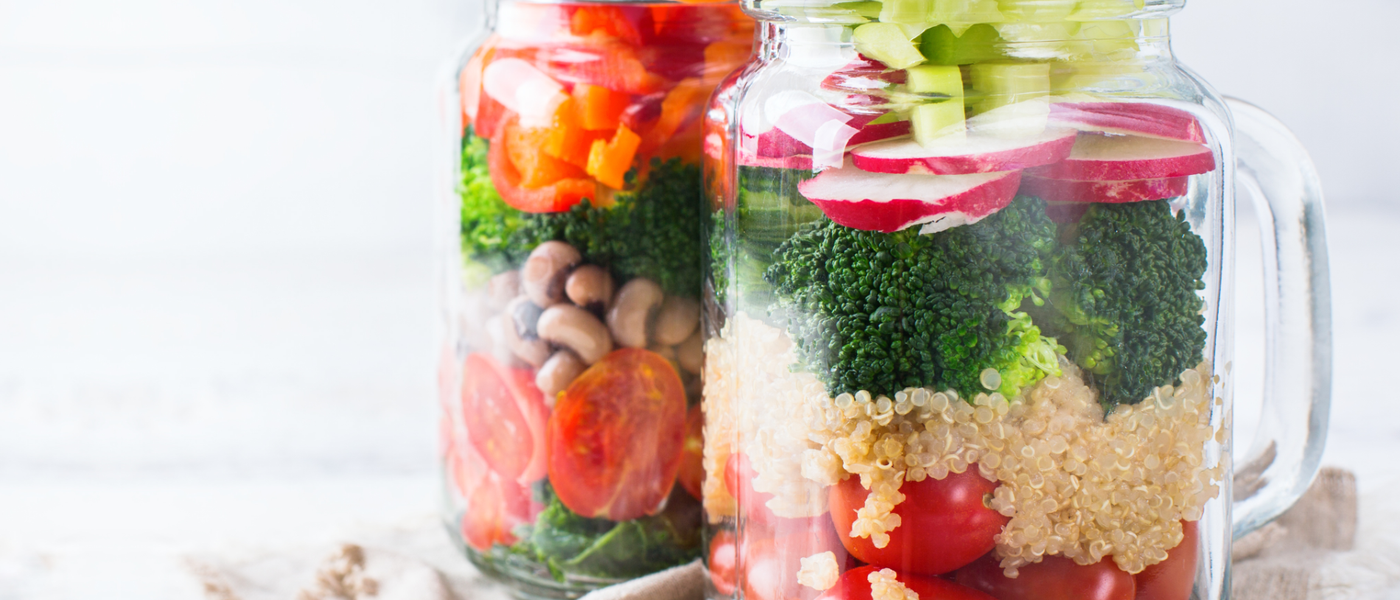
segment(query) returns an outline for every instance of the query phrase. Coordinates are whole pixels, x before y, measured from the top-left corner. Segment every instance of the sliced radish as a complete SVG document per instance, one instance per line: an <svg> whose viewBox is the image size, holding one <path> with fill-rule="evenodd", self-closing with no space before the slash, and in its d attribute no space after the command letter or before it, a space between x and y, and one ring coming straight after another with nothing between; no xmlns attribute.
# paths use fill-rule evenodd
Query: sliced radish
<svg viewBox="0 0 1400 600"><path fill-rule="evenodd" d="M757 143L750 138L748 145L741 145L737 150L737 161L738 165L773 168L812 170L813 166L812 156L807 153L798 154L794 153L786 156L764 156L753 151L753 144Z"/></svg>
<svg viewBox="0 0 1400 600"><path fill-rule="evenodd" d="M1137 102L1075 102L1071 103L1056 103L1051 105L1050 119L1052 126L1071 127L1081 131L1120 134L1127 134L1188 142L1203 143L1207 141L1202 127L1195 117L1186 111L1156 104Z"/></svg>
<svg viewBox="0 0 1400 600"><path fill-rule="evenodd" d="M1135 136L1109 136L1086 134L1078 136L1069 156L1061 162L1033 169L1027 174L1044 178L1083 181L1121 181L1181 177L1209 172L1215 168L1214 156L1209 147L1201 144Z"/></svg>
<svg viewBox="0 0 1400 600"><path fill-rule="evenodd" d="M957 175L885 174L867 172L857 168L848 160L843 167L824 171L814 178L798 185L800 193L813 202L835 223L856 229L892 232L925 223L934 225L922 231L928 233L964 224L971 224L1004 207L1014 199L1021 180L1021 171Z"/></svg>
<svg viewBox="0 0 1400 600"><path fill-rule="evenodd" d="M902 138L864 145L852 152L853 165L863 170L877 173L948 174L988 173L1015 170L1054 163L1067 157L1075 143L1075 132L1071 130L1051 130L1037 136L1019 139L1008 139L970 133L966 136L950 136L936 141L928 146L922 146L911 138Z"/></svg>
<svg viewBox="0 0 1400 600"><path fill-rule="evenodd" d="M1189 190L1189 177L1175 177L1159 179L1116 181L1077 181L1041 178L1027 174L1021 184L1021 193L1038 197L1048 202L1103 203L1122 203L1164 199L1184 196Z"/></svg>
<svg viewBox="0 0 1400 600"><path fill-rule="evenodd" d="M517 58L504 58L490 63L484 70L482 79L485 93L519 115L522 127L544 127L550 125L559 104L568 99L562 85L527 61Z"/></svg>

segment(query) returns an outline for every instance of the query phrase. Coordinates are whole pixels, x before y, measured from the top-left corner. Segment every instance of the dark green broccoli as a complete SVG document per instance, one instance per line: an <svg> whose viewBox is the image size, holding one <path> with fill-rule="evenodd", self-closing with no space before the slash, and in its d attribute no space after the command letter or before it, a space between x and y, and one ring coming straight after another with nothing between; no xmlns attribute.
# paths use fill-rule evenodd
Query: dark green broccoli
<svg viewBox="0 0 1400 600"><path fill-rule="evenodd" d="M635 192L616 193L614 206L598 207L586 199L564 213L522 215L523 225L516 235L524 247L531 248L548 240L563 240L576 247L587 262L608 267L619 281L644 276L655 281L668 293L695 298L700 295L703 252L701 233L703 213L701 203L699 166L672 159L664 162L653 158L650 170L643 184Z"/></svg>
<svg viewBox="0 0 1400 600"><path fill-rule="evenodd" d="M923 236L916 227L891 234L845 228L825 219L807 226L779 247L766 276L780 297L773 312L784 315L804 366L823 379L832 395L860 390L889 395L908 387L952 388L968 398L983 391L982 371L994 367L1002 378L996 390L1009 397L1048 374L1057 372L1057 342L1044 336L1022 309L1023 303L1038 304L1047 285L1043 272L1054 245L1055 226L1045 215L1042 200L1024 197L978 223Z"/></svg>
<svg viewBox="0 0 1400 600"><path fill-rule="evenodd" d="M1183 215L1174 216L1167 200L1118 204L1093 204L1078 223L1065 224L1060 234L1063 241L1049 264L1052 288L1048 298L1050 306L1032 313L1067 346L1069 357L1086 371L1105 406L1143 401L1158 386L1174 382L1181 373L1202 361L1205 341L1203 301L1197 292L1205 287L1202 278L1209 262L1203 240L1192 232Z"/></svg>
<svg viewBox="0 0 1400 600"><path fill-rule="evenodd" d="M586 199L566 212L547 214L522 213L504 203L492 184L487 166L488 142L469 133L463 147L462 164L463 179L458 191L462 198L461 244L464 256L498 272L519 266L534 247L547 240L564 240L578 248L587 262L609 267L620 280L641 276L656 280L668 293L699 297L702 254L700 235L701 211L699 189L700 168L674 159L664 162L654 159L649 173L638 190L616 194L613 206L600 208ZM634 174L629 173L627 182L632 183Z"/></svg>

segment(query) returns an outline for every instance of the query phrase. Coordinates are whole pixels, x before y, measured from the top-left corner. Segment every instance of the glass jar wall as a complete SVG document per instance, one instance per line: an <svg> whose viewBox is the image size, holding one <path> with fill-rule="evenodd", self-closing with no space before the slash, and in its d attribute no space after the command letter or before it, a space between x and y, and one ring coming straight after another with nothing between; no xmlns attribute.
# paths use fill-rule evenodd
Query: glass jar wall
<svg viewBox="0 0 1400 600"><path fill-rule="evenodd" d="M445 489L448 527L470 560L529 597L573 597L598 587L692 561L701 554L699 373L703 359L699 326L702 269L700 170L702 112L714 86L751 54L753 23L733 4L501 2L491 8L490 34L459 63L459 169L454 170L454 239L447 279L449 340L441 368Z"/></svg>
<svg viewBox="0 0 1400 600"><path fill-rule="evenodd" d="M708 114L719 143L708 146L711 263L706 332L704 498L709 534L710 597L759 599L1074 598L1179 600L1222 597L1229 541L1230 288L1234 159L1226 110L1214 93L1178 67L1170 53L1166 16L1181 3L1122 0L893 0L831 3L749 1L745 9L762 21L759 58L725 84ZM1324 408L1327 395L1297 392ZM1312 282L1295 264L1287 277Z"/></svg>

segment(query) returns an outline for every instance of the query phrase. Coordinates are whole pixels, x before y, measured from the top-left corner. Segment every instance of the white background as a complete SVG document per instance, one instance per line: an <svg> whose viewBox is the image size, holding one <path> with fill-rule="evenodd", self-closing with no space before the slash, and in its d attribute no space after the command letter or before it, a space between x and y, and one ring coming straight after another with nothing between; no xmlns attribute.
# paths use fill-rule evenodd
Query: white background
<svg viewBox="0 0 1400 600"><path fill-rule="evenodd" d="M445 0L42 0L0 0L0 598L198 597L188 585L160 575L184 551L317 537L433 510L436 367L432 221L438 129L435 91L449 61L477 25L478 4ZM1330 462L1357 468L1367 489L1400 477L1400 468L1376 457L1400 449L1400 431L1388 382L1400 328L1383 290L1395 290L1399 194L1393 186L1400 135L1400 73L1390 40L1400 5L1390 0L1195 0L1172 25L1178 55L1223 92L1251 99L1289 123L1314 155L1330 198L1336 293L1338 384ZM1258 276L1241 280L1241 421L1258 389ZM1243 236L1242 260L1257 260L1257 241Z"/></svg>

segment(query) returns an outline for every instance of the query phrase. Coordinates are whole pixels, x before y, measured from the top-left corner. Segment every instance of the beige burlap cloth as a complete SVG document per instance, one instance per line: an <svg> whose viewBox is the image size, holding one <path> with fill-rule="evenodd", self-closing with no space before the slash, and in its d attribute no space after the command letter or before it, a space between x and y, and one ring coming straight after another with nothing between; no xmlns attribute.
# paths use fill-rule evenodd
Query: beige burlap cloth
<svg viewBox="0 0 1400 600"><path fill-rule="evenodd" d="M1232 594L1233 600L1384 600L1400 596L1400 502L1390 501L1398 490L1379 491L1359 501L1355 479L1347 470L1325 468L1303 500L1276 522L1235 542ZM399 530L357 536L354 542L319 548L236 557L218 556L190 556L189 568L202 584L208 600L507 600L506 592L469 565L452 548L439 525L424 523ZM591 593L585 600L699 600L703 595L704 572L698 562Z"/></svg>

